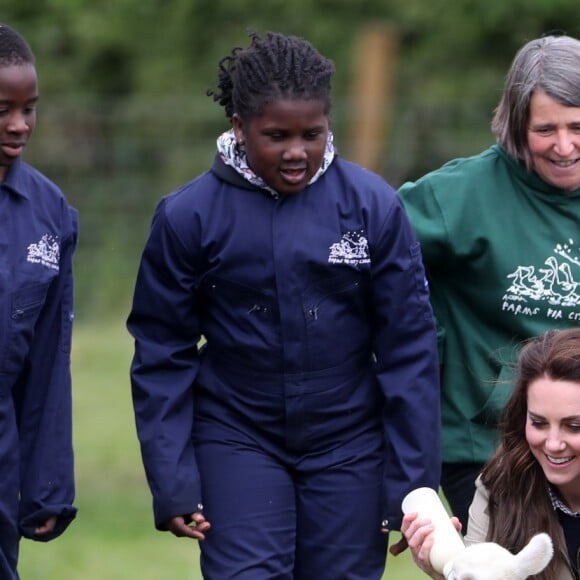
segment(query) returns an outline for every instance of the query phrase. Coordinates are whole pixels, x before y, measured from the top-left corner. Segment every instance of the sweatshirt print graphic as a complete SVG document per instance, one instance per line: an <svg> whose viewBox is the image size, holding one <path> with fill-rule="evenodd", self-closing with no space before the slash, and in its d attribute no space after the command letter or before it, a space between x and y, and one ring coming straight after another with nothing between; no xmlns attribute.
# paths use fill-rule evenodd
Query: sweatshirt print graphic
<svg viewBox="0 0 580 580"><path fill-rule="evenodd" d="M565 319L572 321L580 321L580 311L578 307L580 303L580 249L575 243L573 239L569 239L564 243L556 243L552 253L540 264L518 265L516 269L507 276L509 284L502 299L502 311L510 312L516 316L543 317L556 320Z"/></svg>

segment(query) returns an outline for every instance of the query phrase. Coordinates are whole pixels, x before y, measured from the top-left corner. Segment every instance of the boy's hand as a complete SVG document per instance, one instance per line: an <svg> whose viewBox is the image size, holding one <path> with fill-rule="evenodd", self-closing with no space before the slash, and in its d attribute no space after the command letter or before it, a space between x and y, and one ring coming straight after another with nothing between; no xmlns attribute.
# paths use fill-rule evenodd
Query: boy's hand
<svg viewBox="0 0 580 580"><path fill-rule="evenodd" d="M50 516L45 522L45 523L35 529L35 535L39 535L41 536L51 532L55 529L56 524L57 520L57 516Z"/></svg>

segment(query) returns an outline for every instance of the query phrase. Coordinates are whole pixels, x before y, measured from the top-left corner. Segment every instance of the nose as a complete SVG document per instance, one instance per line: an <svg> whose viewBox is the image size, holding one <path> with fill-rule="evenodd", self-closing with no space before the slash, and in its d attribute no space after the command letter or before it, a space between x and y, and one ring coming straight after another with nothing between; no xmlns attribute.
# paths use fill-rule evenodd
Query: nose
<svg viewBox="0 0 580 580"><path fill-rule="evenodd" d="M293 141L285 150L283 155L285 160L301 160L307 158L307 153L306 148L304 143L300 141Z"/></svg>
<svg viewBox="0 0 580 580"><path fill-rule="evenodd" d="M565 442L562 438L561 433L559 429L552 429L548 434L545 444L546 451L553 453L560 452L564 450L566 446Z"/></svg>
<svg viewBox="0 0 580 580"><path fill-rule="evenodd" d="M557 154L562 157L566 157L573 153L575 148L574 139L573 135L566 129L558 131L556 135L556 141L554 149Z"/></svg>
<svg viewBox="0 0 580 580"><path fill-rule="evenodd" d="M15 112L10 115L9 121L7 125L7 131L15 133L22 133L27 132L31 129L26 116L20 112Z"/></svg>

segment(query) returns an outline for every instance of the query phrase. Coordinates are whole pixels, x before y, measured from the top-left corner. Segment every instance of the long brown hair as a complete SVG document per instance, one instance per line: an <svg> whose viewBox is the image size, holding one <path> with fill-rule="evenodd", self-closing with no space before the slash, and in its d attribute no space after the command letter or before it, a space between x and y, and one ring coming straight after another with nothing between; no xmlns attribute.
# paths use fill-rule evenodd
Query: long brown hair
<svg viewBox="0 0 580 580"><path fill-rule="evenodd" d="M501 443L495 455L485 467L482 473L482 482L488 490L490 498L488 508L490 523L487 540L495 542L516 553L525 546L534 534L543 531L550 535L554 543L555 555L548 568L533 578L544 580L556 580L558 567L563 564L570 567L564 536L548 492L548 483L540 466L531 451L525 435L527 416L527 394L530 383L542 376L556 381L561 380L577 382L580 406L580 328L547 332L526 342L520 352L517 365L517 377L514 390L504 411L500 427ZM555 388L554 396L558 396Z"/></svg>

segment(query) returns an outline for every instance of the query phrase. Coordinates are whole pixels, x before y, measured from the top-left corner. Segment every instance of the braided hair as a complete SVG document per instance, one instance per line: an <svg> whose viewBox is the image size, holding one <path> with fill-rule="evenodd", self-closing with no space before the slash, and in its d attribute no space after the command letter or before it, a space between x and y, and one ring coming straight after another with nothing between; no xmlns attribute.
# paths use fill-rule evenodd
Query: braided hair
<svg viewBox="0 0 580 580"><path fill-rule="evenodd" d="M331 105L331 79L335 71L333 62L323 56L307 41L299 37L269 32L262 38L256 33L250 33L251 43L248 48L235 47L230 54L219 61L218 90L208 90L207 94L224 107L226 116L231 119L235 112L244 120L260 115L265 104L280 99L322 99L325 103L325 114L329 113Z"/></svg>
<svg viewBox="0 0 580 580"><path fill-rule="evenodd" d="M0 24L0 67L5 67L14 65L35 64L35 59L32 51L26 40L14 29L4 24Z"/></svg>

